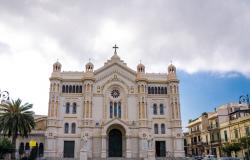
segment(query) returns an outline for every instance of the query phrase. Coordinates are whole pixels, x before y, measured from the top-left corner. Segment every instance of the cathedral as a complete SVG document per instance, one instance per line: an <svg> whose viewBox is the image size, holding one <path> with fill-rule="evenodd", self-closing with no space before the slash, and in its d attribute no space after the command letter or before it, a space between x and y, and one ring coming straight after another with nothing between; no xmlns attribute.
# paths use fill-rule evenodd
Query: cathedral
<svg viewBox="0 0 250 160"><path fill-rule="evenodd" d="M183 137L182 132L180 106L179 91L179 81L176 75L176 67L171 64L166 69L166 73L146 73L144 64L139 63L136 70L129 68L125 62L121 60L117 53L117 48L115 45L113 56L103 64L102 68L94 69L94 65L90 62L86 64L84 71L62 71L62 65L58 62L54 63L53 70L50 79L49 106L45 135L44 157L59 157L80 159L81 152L85 152L88 159L106 159L110 157L121 157L129 159L147 159L150 157L165 157L169 156L180 157L184 157Z"/></svg>

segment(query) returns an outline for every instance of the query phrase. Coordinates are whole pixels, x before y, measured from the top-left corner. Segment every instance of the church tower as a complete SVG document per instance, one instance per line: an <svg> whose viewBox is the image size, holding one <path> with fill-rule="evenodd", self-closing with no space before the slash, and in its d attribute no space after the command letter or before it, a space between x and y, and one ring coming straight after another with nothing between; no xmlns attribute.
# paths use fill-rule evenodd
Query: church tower
<svg viewBox="0 0 250 160"><path fill-rule="evenodd" d="M167 77L168 81L169 99L169 105L171 109L171 120L173 129L172 130L172 134L175 138L173 143L176 144L182 144L182 136L181 119L180 106L179 87L179 80L177 79L176 72L176 67L172 64L171 63L168 67L168 73ZM182 152L183 148L181 148L181 145L174 145L175 156L176 155L181 155L183 151Z"/></svg>
<svg viewBox="0 0 250 160"><path fill-rule="evenodd" d="M93 85L95 80L94 78L94 74L93 69L94 71L94 67L93 63L89 62L85 65L85 75L83 80L84 96L84 106L83 117L85 122L84 124L88 126L88 125L92 119L92 107L93 101L92 103L93 91Z"/></svg>
<svg viewBox="0 0 250 160"><path fill-rule="evenodd" d="M58 61L53 64L53 71L50 78L49 104L48 111L47 127L46 136L48 141L47 141L46 145L47 151L51 152L48 155L52 157L56 157L56 148L55 144L56 142L55 138L57 135L57 129L59 112L60 100L60 95L61 89L60 91L61 81L60 75L61 73L61 68L62 66Z"/></svg>
<svg viewBox="0 0 250 160"><path fill-rule="evenodd" d="M137 69L137 83L138 99L138 120L141 121L146 120L147 118L147 106L146 99L147 91L146 93L147 85L147 81L145 77L145 67L142 63L138 64ZM142 122L141 124L143 124Z"/></svg>

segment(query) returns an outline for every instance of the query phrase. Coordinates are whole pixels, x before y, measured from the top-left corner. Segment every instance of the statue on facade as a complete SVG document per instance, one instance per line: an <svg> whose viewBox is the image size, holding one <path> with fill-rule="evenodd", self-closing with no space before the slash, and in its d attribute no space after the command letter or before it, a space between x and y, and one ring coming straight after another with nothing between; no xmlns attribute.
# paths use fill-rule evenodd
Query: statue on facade
<svg viewBox="0 0 250 160"><path fill-rule="evenodd" d="M88 142L88 136L86 135L85 134L82 138L83 145L83 149L86 150L87 150Z"/></svg>

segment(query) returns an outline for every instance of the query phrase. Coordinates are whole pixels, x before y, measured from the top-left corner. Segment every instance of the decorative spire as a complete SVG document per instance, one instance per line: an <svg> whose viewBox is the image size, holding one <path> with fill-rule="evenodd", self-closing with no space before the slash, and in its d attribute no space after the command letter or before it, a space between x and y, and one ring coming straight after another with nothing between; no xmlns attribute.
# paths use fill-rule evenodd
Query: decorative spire
<svg viewBox="0 0 250 160"><path fill-rule="evenodd" d="M115 49L114 54L117 55L117 51L116 50L120 47L117 47L116 43L115 46L113 48Z"/></svg>

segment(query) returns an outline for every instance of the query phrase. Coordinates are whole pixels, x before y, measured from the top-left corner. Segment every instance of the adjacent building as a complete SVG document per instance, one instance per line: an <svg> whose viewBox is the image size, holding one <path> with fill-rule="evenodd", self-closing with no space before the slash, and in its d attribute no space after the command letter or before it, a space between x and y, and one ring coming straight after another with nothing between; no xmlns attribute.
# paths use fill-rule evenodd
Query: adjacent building
<svg viewBox="0 0 250 160"><path fill-rule="evenodd" d="M187 142L186 147L186 156L197 155L203 156L206 155L216 155L217 157L226 156L226 152L225 154L222 150L223 146L229 143L238 142L240 138L249 136L249 132L250 118L249 112L250 110L248 104L229 103L216 108L214 112L205 112L199 117L195 119L190 121L187 127L189 131L184 134L186 142ZM241 157L245 157L248 152L244 149L243 151L239 151L235 156Z"/></svg>

